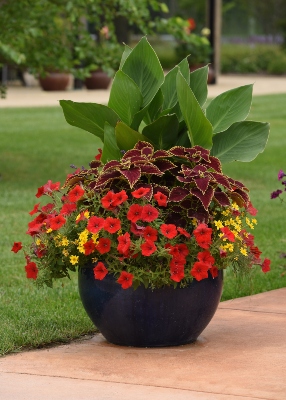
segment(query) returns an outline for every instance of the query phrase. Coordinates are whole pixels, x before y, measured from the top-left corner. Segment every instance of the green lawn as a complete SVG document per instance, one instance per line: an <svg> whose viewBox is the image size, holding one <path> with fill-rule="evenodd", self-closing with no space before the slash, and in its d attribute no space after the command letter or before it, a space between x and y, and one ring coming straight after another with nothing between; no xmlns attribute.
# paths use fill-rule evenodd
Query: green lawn
<svg viewBox="0 0 286 400"><path fill-rule="evenodd" d="M49 343L66 341L96 331L81 306L77 290L76 275L69 281L58 282L54 289L36 289L33 283L25 279L23 253L15 254L10 251L14 241L29 242L29 237L25 234L27 222L31 219L28 213L38 200L35 196L37 189L49 179L62 182L70 170L69 165L87 165L97 152L100 143L95 137L88 133L72 127L66 123L60 107L56 108L0 109L0 190L1 238L0 247L1 253L0 276L0 355L25 348L42 346ZM267 148L256 160L249 164L238 163L226 165L224 169L225 173L244 182L250 188L253 205L258 209L258 225L254 232L259 246L263 250L264 256L272 259L272 271L264 276L257 267L250 279L235 279L230 272L225 274L225 279L223 299L234 298L286 286L286 270L283 259L279 259L279 253L286 249L286 232L284 226L286 215L286 208L277 200L270 200L270 192L278 188L277 173L279 169L286 169L284 152L286 148L286 112L285 105L286 95L255 97L249 119L271 122L271 134Z"/></svg>

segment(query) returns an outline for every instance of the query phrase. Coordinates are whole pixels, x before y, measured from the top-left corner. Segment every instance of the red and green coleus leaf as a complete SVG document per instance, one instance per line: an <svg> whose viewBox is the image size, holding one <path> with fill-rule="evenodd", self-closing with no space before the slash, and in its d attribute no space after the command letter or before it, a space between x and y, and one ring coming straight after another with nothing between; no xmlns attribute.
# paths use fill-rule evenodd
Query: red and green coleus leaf
<svg viewBox="0 0 286 400"><path fill-rule="evenodd" d="M227 194L222 191L218 188L215 191L214 195L214 199L222 206L227 207L225 206L230 206L230 200Z"/></svg>
<svg viewBox="0 0 286 400"><path fill-rule="evenodd" d="M194 218L200 222L208 223L209 219L209 214L207 210L206 210L202 207L198 208L190 209L187 211L187 215L189 219Z"/></svg>
<svg viewBox="0 0 286 400"><path fill-rule="evenodd" d="M162 173L163 173L168 170L170 170L177 167L176 166L176 165L170 161L168 160L164 160L161 159L153 161L153 164L157 166Z"/></svg>
<svg viewBox="0 0 286 400"><path fill-rule="evenodd" d="M217 173L212 172L211 175L217 183L221 185L230 190L232 189L232 187L228 179L225 175Z"/></svg>
<svg viewBox="0 0 286 400"><path fill-rule="evenodd" d="M198 178L194 178L194 181L198 189L204 194L208 188L210 183L211 179L209 176L205 176L205 177Z"/></svg>
<svg viewBox="0 0 286 400"><path fill-rule="evenodd" d="M129 183L131 188L133 188L133 187L138 180L140 179L141 175L141 169L138 167L132 167L128 170L120 169L120 173L127 179Z"/></svg>
<svg viewBox="0 0 286 400"><path fill-rule="evenodd" d="M214 194L214 190L213 188L209 186L205 193L203 193L196 187L191 188L190 190L191 194L198 198L201 202L205 209L206 210L207 210L213 198Z"/></svg>
<svg viewBox="0 0 286 400"><path fill-rule="evenodd" d="M179 202L185 199L190 193L191 192L187 189L182 187L174 187L171 191L169 197L169 201L175 202Z"/></svg>
<svg viewBox="0 0 286 400"><path fill-rule="evenodd" d="M114 170L112 171L108 171L101 174L96 181L92 181L89 186L92 188L94 188L102 186L108 183L108 182L118 178L122 175L121 174L119 171Z"/></svg>

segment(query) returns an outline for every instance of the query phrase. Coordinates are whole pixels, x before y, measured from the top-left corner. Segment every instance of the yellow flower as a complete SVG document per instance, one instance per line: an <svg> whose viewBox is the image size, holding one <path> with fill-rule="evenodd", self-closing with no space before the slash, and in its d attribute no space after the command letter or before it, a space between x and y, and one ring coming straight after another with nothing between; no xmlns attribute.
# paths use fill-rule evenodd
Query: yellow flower
<svg viewBox="0 0 286 400"><path fill-rule="evenodd" d="M222 220L217 220L219 221L214 221L214 223L215 225L218 230L224 226L221 221Z"/></svg>
<svg viewBox="0 0 286 400"><path fill-rule="evenodd" d="M234 248L234 245L232 243L228 243L224 245L224 248L230 252L233 252Z"/></svg>
<svg viewBox="0 0 286 400"><path fill-rule="evenodd" d="M256 219L252 219L252 223L256 225L257 224L257 220Z"/></svg>
<svg viewBox="0 0 286 400"><path fill-rule="evenodd" d="M50 228L49 227L46 231L46 233L51 233L53 230Z"/></svg>
<svg viewBox="0 0 286 400"><path fill-rule="evenodd" d="M89 231L86 228L85 230L78 234L79 240L81 244L83 244L87 242L88 240Z"/></svg>
<svg viewBox="0 0 286 400"><path fill-rule="evenodd" d="M36 244L38 247L41 243L41 240L39 239L40 238L36 239Z"/></svg>
<svg viewBox="0 0 286 400"><path fill-rule="evenodd" d="M71 255L70 258L70 262L72 265L76 265L78 262L79 256Z"/></svg>
<svg viewBox="0 0 286 400"><path fill-rule="evenodd" d="M93 234L92 237L93 242L96 244L98 243L99 233L95 233L97 234Z"/></svg>
<svg viewBox="0 0 286 400"><path fill-rule="evenodd" d="M80 244L77 248L78 249L80 253L84 254L85 253L85 249L83 245Z"/></svg>
<svg viewBox="0 0 286 400"><path fill-rule="evenodd" d="M246 248L241 247L240 250L241 254L243 254L245 256L249 255L247 253L247 252Z"/></svg>
<svg viewBox="0 0 286 400"><path fill-rule="evenodd" d="M238 205L234 202L233 201L232 206L233 209L238 211L239 209Z"/></svg>
<svg viewBox="0 0 286 400"><path fill-rule="evenodd" d="M84 217L87 219L91 218L90 217L90 215L89 211L85 211L84 213Z"/></svg>
<svg viewBox="0 0 286 400"><path fill-rule="evenodd" d="M68 246L69 242L69 240L65 237L63 237L61 243L62 246Z"/></svg>
<svg viewBox="0 0 286 400"><path fill-rule="evenodd" d="M222 211L222 213L224 216L228 216L230 214L230 210L228 209L224 211Z"/></svg>
<svg viewBox="0 0 286 400"><path fill-rule="evenodd" d="M92 262L94 262L94 263L98 261L99 260L95 257L96 258L92 258Z"/></svg>
<svg viewBox="0 0 286 400"><path fill-rule="evenodd" d="M69 253L65 248L62 252L63 255L67 257L69 254Z"/></svg>

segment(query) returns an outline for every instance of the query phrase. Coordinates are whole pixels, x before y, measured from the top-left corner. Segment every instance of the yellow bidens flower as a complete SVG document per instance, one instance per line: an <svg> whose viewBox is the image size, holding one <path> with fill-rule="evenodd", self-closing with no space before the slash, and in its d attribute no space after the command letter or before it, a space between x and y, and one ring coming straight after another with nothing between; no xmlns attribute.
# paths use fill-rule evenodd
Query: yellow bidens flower
<svg viewBox="0 0 286 400"><path fill-rule="evenodd" d="M61 246L65 246L64 247L69 245L69 240L65 237L63 237L61 242Z"/></svg>
<svg viewBox="0 0 286 400"><path fill-rule="evenodd" d="M90 217L90 215L89 211L85 211L84 213L84 217L87 219L91 218Z"/></svg>
<svg viewBox="0 0 286 400"><path fill-rule="evenodd" d="M38 238L38 240L37 238L35 242L36 244L38 247L41 243L41 240Z"/></svg>
<svg viewBox="0 0 286 400"><path fill-rule="evenodd" d="M248 254L246 248L242 248L244 247L240 248L241 255L242 254L245 256L249 255Z"/></svg>
<svg viewBox="0 0 286 400"><path fill-rule="evenodd" d="M71 255L70 258L70 263L73 265L79 264L78 263L79 256Z"/></svg>
<svg viewBox="0 0 286 400"><path fill-rule="evenodd" d="M224 227L224 225L223 225L221 220L217 220L219 221L214 221L214 223L217 229L219 230L219 229Z"/></svg>
<svg viewBox="0 0 286 400"><path fill-rule="evenodd" d="M49 227L46 231L46 233L51 233L53 230L50 228Z"/></svg>
<svg viewBox="0 0 286 400"><path fill-rule="evenodd" d="M62 252L63 255L67 257L69 254L68 250L64 249Z"/></svg>
<svg viewBox="0 0 286 400"><path fill-rule="evenodd" d="M239 211L239 207L234 201L232 204L232 208L235 210Z"/></svg>

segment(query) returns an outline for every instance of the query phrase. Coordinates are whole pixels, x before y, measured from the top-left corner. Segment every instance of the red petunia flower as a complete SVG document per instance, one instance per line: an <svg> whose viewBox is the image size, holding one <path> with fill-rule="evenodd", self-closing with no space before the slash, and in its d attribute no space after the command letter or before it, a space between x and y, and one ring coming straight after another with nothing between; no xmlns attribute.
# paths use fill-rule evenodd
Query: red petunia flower
<svg viewBox="0 0 286 400"><path fill-rule="evenodd" d="M119 244L118 244L117 248L118 252L122 254L126 254L128 251L130 247L131 242L130 238L130 234L127 232L123 235L119 235L117 239Z"/></svg>
<svg viewBox="0 0 286 400"><path fill-rule="evenodd" d="M142 213L141 217L142 221L147 222L151 222L155 220L159 215L159 211L154 207L148 204L144 206L143 207Z"/></svg>
<svg viewBox="0 0 286 400"><path fill-rule="evenodd" d="M110 191L101 199L101 203L104 208L109 209L113 207L112 205L111 207L111 205L114 200L114 196L115 196L114 192Z"/></svg>
<svg viewBox="0 0 286 400"><path fill-rule="evenodd" d="M44 186L40 186L42 187L39 187L35 196L38 198L40 198L43 194L44 196Z"/></svg>
<svg viewBox="0 0 286 400"><path fill-rule="evenodd" d="M13 246L11 250L12 251L15 253L16 253L22 249L22 243L20 242L14 242Z"/></svg>
<svg viewBox="0 0 286 400"><path fill-rule="evenodd" d="M154 197L160 207L161 206L166 207L167 205L167 201L168 197L162 193L158 191L153 197Z"/></svg>
<svg viewBox="0 0 286 400"><path fill-rule="evenodd" d="M266 273L270 271L270 266L271 262L270 259L265 258L261 266L263 272Z"/></svg>
<svg viewBox="0 0 286 400"><path fill-rule="evenodd" d="M204 263L200 261L196 262L195 262L192 269L191 268L190 274L198 281L202 280L203 279L208 278L208 275L209 265Z"/></svg>
<svg viewBox="0 0 286 400"><path fill-rule="evenodd" d="M35 253L38 258L42 258L46 253L46 248L44 244L40 244L35 250Z"/></svg>
<svg viewBox="0 0 286 400"><path fill-rule="evenodd" d="M29 279L36 279L38 274L38 269L35 263L33 262L28 262L28 263L25 267L26 273L26 277Z"/></svg>
<svg viewBox="0 0 286 400"><path fill-rule="evenodd" d="M224 238L228 239L231 242L235 242L235 236L231 230L227 227L224 227L219 229L223 232L224 236Z"/></svg>
<svg viewBox="0 0 286 400"><path fill-rule="evenodd" d="M243 240L246 245L247 246L249 247L254 246L254 235L249 234L244 230L243 229L240 233L241 236Z"/></svg>
<svg viewBox="0 0 286 400"><path fill-rule="evenodd" d="M105 279L104 278L108 273L108 271L102 262L98 262L96 266L93 269L95 279L101 280Z"/></svg>
<svg viewBox="0 0 286 400"><path fill-rule="evenodd" d="M205 251L203 252L199 252L197 256L198 260L204 263L209 265L210 268L213 264L214 264L215 260L214 258L209 251Z"/></svg>
<svg viewBox="0 0 286 400"><path fill-rule="evenodd" d="M38 203L34 206L33 211L32 209L29 213L31 216L38 212L39 207L40 203Z"/></svg>
<svg viewBox="0 0 286 400"><path fill-rule="evenodd" d="M255 209L250 201L249 204L247 208L247 211L250 215L255 216L256 216L256 215L258 211L256 208Z"/></svg>
<svg viewBox="0 0 286 400"><path fill-rule="evenodd" d="M171 270L171 274L170 279L176 282L180 282L184 277L184 267L178 267L176 268L172 268Z"/></svg>
<svg viewBox="0 0 286 400"><path fill-rule="evenodd" d="M116 232L121 229L121 223L119 219L110 217L109 218L108 216L104 222L103 230L104 229L108 232L112 234Z"/></svg>
<svg viewBox="0 0 286 400"><path fill-rule="evenodd" d="M211 239L206 240L202 239L198 240L197 239L197 243L201 248L205 249L209 249L211 244Z"/></svg>
<svg viewBox="0 0 286 400"><path fill-rule="evenodd" d="M143 236L146 241L151 241L153 242L157 240L157 234L158 234L157 230L151 227L152 226L148 226L144 229Z"/></svg>
<svg viewBox="0 0 286 400"><path fill-rule="evenodd" d="M149 193L150 189L151 188L142 188L142 187L132 192L131 191L131 195L135 198L140 198L144 196L148 193Z"/></svg>
<svg viewBox="0 0 286 400"><path fill-rule="evenodd" d="M87 226L87 230L92 233L96 234L97 233L104 227L104 222L105 224L104 218L99 217L95 216L92 216L89 220Z"/></svg>
<svg viewBox="0 0 286 400"><path fill-rule="evenodd" d="M227 251L224 249L220 248L220 257L223 258L227 257Z"/></svg>
<svg viewBox="0 0 286 400"><path fill-rule="evenodd" d="M83 246L85 250L85 255L90 255L96 248L96 246L92 239L88 241L83 245Z"/></svg>
<svg viewBox="0 0 286 400"><path fill-rule="evenodd" d="M154 253L157 249L157 248L154 243L155 242L149 241L144 242L146 243L141 244L140 248L141 246L142 255L147 256L149 256Z"/></svg>
<svg viewBox="0 0 286 400"><path fill-rule="evenodd" d="M111 244L111 240L107 238L100 238L97 245L96 246L97 251L98 251L102 254L108 253L110 250Z"/></svg>
<svg viewBox="0 0 286 400"><path fill-rule="evenodd" d="M102 150L100 147L98 150L99 153L95 156L95 159L99 161L101 158L102 154Z"/></svg>
<svg viewBox="0 0 286 400"><path fill-rule="evenodd" d="M48 194L53 192L54 191L58 191L60 187L60 182L51 183L53 182L51 180L47 180L49 181L43 186L44 190L44 193L48 193Z"/></svg>
<svg viewBox="0 0 286 400"><path fill-rule="evenodd" d="M75 203L79 200L81 199L85 192L83 188L81 186L77 185L68 193L69 202Z"/></svg>
<svg viewBox="0 0 286 400"><path fill-rule="evenodd" d="M59 229L65 224L66 220L61 214L50 219L50 228L53 230L57 230Z"/></svg>
<svg viewBox="0 0 286 400"><path fill-rule="evenodd" d="M162 234L166 237L170 239L174 238L177 234L177 229L175 225L173 224L163 224L160 226L160 230Z"/></svg>
<svg viewBox="0 0 286 400"><path fill-rule="evenodd" d="M209 271L214 279L215 278L218 276L218 268L214 266L212 266L209 270Z"/></svg>
<svg viewBox="0 0 286 400"><path fill-rule="evenodd" d="M142 212L143 208L141 205L136 204L132 204L129 209L129 210L127 214L127 219L135 223L139 220L141 219Z"/></svg>
<svg viewBox="0 0 286 400"><path fill-rule="evenodd" d="M186 230L180 227L177 228L177 229L179 233L183 235L188 238L192 237L191 236Z"/></svg>
<svg viewBox="0 0 286 400"><path fill-rule="evenodd" d="M54 208L55 207L53 203L50 203L46 204L46 205L42 207L42 212L45 213L50 213Z"/></svg>
<svg viewBox="0 0 286 400"><path fill-rule="evenodd" d="M260 256L262 253L257 246L250 246L250 251L254 256L258 261L260 258Z"/></svg>
<svg viewBox="0 0 286 400"><path fill-rule="evenodd" d="M111 203L111 207L116 207L124 202L128 199L128 197L125 190L123 190L119 192L114 194L113 199Z"/></svg>
<svg viewBox="0 0 286 400"><path fill-rule="evenodd" d="M65 203L62 207L60 211L60 214L63 215L69 215L73 213L76 209L77 207L75 203Z"/></svg>
<svg viewBox="0 0 286 400"><path fill-rule="evenodd" d="M131 222L130 230L134 235L139 236L143 236L145 229L145 227L140 226L135 223Z"/></svg>
<svg viewBox="0 0 286 400"><path fill-rule="evenodd" d="M174 268L184 267L186 263L186 259L183 257L178 257L180 258L175 257L174 256L170 262L170 267L171 269Z"/></svg>
<svg viewBox="0 0 286 400"><path fill-rule="evenodd" d="M211 228L207 228L209 227L204 223L200 223L197 227L193 232L195 236L197 241L200 241L202 238L202 241L207 241L211 238L212 230Z"/></svg>
<svg viewBox="0 0 286 400"><path fill-rule="evenodd" d="M178 244L176 245L171 247L170 254L177 258L184 258L189 254L189 250L187 246L184 244Z"/></svg>
<svg viewBox="0 0 286 400"><path fill-rule="evenodd" d="M133 274L129 273L125 271L122 271L119 278L118 278L117 282L121 285L123 289L126 289L132 286L133 276L134 278Z"/></svg>

